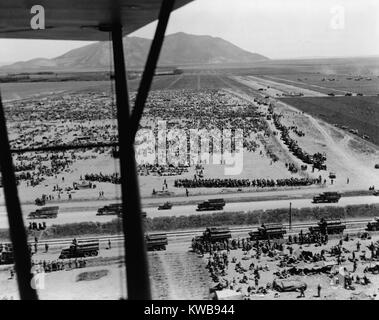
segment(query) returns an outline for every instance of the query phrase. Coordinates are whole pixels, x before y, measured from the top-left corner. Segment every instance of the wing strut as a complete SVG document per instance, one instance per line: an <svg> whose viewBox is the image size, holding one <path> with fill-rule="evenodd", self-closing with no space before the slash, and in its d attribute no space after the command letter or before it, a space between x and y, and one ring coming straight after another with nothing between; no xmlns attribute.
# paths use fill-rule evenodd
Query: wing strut
<svg viewBox="0 0 379 320"><path fill-rule="evenodd" d="M173 8L174 0L163 0L160 11L157 28L151 46L137 95L134 110L130 117L130 105L128 95L124 56L122 37L122 26L112 26L112 39L115 74L116 101L119 138L120 162L121 179L123 210L123 229L125 237L125 256L127 276L127 283L128 299L135 300L147 300L151 299L150 285L149 280L148 265L141 212L139 188L135 159L134 144L135 137L154 75L170 14Z"/></svg>
<svg viewBox="0 0 379 320"><path fill-rule="evenodd" d="M10 236L13 246L15 264L15 268L20 297L23 300L37 300L38 298L36 290L31 285L32 281L31 264L31 260L27 240L26 231L24 225L17 187L14 169L7 131L5 114L0 95L0 168L2 176L2 180L9 224Z"/></svg>

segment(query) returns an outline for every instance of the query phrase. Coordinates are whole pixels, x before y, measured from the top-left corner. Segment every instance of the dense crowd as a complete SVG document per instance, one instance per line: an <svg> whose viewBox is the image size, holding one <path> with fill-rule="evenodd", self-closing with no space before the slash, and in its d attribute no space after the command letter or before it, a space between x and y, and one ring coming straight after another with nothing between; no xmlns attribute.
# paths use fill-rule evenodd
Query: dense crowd
<svg viewBox="0 0 379 320"><path fill-rule="evenodd" d="M281 138L288 147L291 152L298 158L304 162L311 165L315 168L321 170L326 170L326 164L325 166L326 157L320 153L316 153L312 155L303 150L298 144L298 142L291 138L289 134L291 128L294 130L297 130L297 127L287 127L281 123L280 119L283 115L272 113L274 124L277 130L279 130L281 134ZM297 134L301 136L304 134Z"/></svg>
<svg viewBox="0 0 379 320"><path fill-rule="evenodd" d="M366 261L374 262L379 260L379 242L371 243L367 247L371 253L369 257L359 238L355 243L352 249L347 249L346 244L353 240L348 234L339 240L336 245L327 247L329 240L327 234L315 233L305 233L301 232L295 235L290 235L286 241L280 240L254 240L242 238L224 240L217 242L210 242L204 238L193 238L192 247L194 251L206 257L206 267L215 285L210 291L226 289L231 289L245 294L246 299L251 294L266 294L271 290L276 290L276 279L293 279L294 275L298 280L300 276L326 275L333 287L340 285L346 290L356 290L356 286L366 286L373 282L369 279L368 274L379 274L379 265L371 264L365 266ZM276 268L272 270L272 282L261 283L261 273L270 271L270 267L264 262L263 257L277 261ZM305 287L296 289L300 294L300 298L305 296L306 284ZM316 288L318 294L313 297L321 297L322 286L318 284ZM242 250L242 255L238 257L232 254L232 250ZM315 252L309 249L311 245L321 248ZM238 276L229 276L232 269ZM362 234L361 239L369 239ZM244 284L245 291L241 291ZM347 263L352 264L348 268ZM280 295L276 292L275 296Z"/></svg>
<svg viewBox="0 0 379 320"><path fill-rule="evenodd" d="M58 260L48 261L44 260L40 261L33 261L33 265L35 272L39 273L41 272L45 272L45 273L58 271L65 270L70 270L76 268L85 268L87 263L85 259L81 258L78 259L69 259L68 261Z"/></svg>
<svg viewBox="0 0 379 320"><path fill-rule="evenodd" d="M148 164L140 164L138 165L137 166L137 173L142 176L152 175L165 176L170 176L181 175L188 172L188 166L180 165L177 166L172 164L168 165Z"/></svg>
<svg viewBox="0 0 379 320"><path fill-rule="evenodd" d="M121 183L121 179L119 174L118 173L108 174L104 174L100 172L99 174L86 174L85 173L84 178L86 181L97 182L107 182L115 184L119 184Z"/></svg>
<svg viewBox="0 0 379 320"><path fill-rule="evenodd" d="M321 178L298 178L290 177L292 178L276 179L230 179L232 178L224 179L178 179L174 181L174 186L178 188L215 188L254 187L258 188L275 187L286 187L303 186L307 186L315 184L321 184Z"/></svg>

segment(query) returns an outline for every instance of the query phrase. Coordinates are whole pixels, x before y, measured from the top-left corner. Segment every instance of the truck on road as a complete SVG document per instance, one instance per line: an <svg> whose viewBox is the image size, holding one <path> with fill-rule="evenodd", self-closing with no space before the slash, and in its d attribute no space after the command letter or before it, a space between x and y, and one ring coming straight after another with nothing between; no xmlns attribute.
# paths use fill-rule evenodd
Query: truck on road
<svg viewBox="0 0 379 320"><path fill-rule="evenodd" d="M115 215L121 218L122 216L122 203L112 203L114 204L105 205L105 206L98 209L96 215L99 216ZM146 218L146 212L143 211L141 212L142 218Z"/></svg>
<svg viewBox="0 0 379 320"><path fill-rule="evenodd" d="M202 239L206 241L211 243L223 241L228 239L231 238L231 232L229 228L225 227L207 227L202 236Z"/></svg>
<svg viewBox="0 0 379 320"><path fill-rule="evenodd" d="M320 233L324 235L329 234L327 235L334 234L342 234L345 229L346 229L346 225L342 223L340 219L328 220L322 218L319 222L317 226L313 226L309 227L309 230L311 234L316 233Z"/></svg>
<svg viewBox="0 0 379 320"><path fill-rule="evenodd" d="M147 248L147 251L155 251L166 250L166 247L168 243L167 235L163 233L157 233L155 234L145 234L145 240Z"/></svg>
<svg viewBox="0 0 379 320"><path fill-rule="evenodd" d="M98 209L97 214L95 214L99 216L104 215L121 215L122 209L122 203L112 203L114 204L110 204Z"/></svg>
<svg viewBox="0 0 379 320"><path fill-rule="evenodd" d="M44 207L30 213L27 218L30 219L39 219L56 218L58 214L59 207L57 206L52 206L48 207Z"/></svg>
<svg viewBox="0 0 379 320"><path fill-rule="evenodd" d="M313 203L337 203L341 197L341 194L337 192L324 192L314 197L313 198Z"/></svg>
<svg viewBox="0 0 379 320"><path fill-rule="evenodd" d="M257 230L249 232L250 239L254 241L259 240L283 239L284 238L284 234L286 234L286 231L282 224L276 224L272 223L274 224L262 224Z"/></svg>
<svg viewBox="0 0 379 320"><path fill-rule="evenodd" d="M226 204L224 199L210 199L208 200L198 204L196 211L208 211L219 210L223 210L223 209L225 205Z"/></svg>
<svg viewBox="0 0 379 320"><path fill-rule="evenodd" d="M75 238L69 248L63 249L58 259L77 258L88 257L93 256L97 256L99 251L99 240L75 241L77 240Z"/></svg>

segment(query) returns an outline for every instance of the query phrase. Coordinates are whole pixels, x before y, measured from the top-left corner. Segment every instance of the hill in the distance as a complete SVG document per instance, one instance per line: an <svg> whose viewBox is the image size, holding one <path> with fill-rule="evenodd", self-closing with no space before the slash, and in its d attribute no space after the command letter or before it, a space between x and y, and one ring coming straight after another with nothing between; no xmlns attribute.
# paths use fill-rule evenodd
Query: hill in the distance
<svg viewBox="0 0 379 320"><path fill-rule="evenodd" d="M261 61L265 61L269 59L264 56L244 50L223 39L209 36L192 35L180 32L166 36L162 49L159 61L159 66L207 65L208 64L249 64ZM46 71L99 70L109 70L111 61L111 42L100 42L74 49L54 59L38 58L27 61L17 62L7 66L0 67L0 71L7 72ZM129 67L140 67L144 65L151 44L151 40L137 37L126 37L124 40L124 49L126 57L126 62Z"/></svg>

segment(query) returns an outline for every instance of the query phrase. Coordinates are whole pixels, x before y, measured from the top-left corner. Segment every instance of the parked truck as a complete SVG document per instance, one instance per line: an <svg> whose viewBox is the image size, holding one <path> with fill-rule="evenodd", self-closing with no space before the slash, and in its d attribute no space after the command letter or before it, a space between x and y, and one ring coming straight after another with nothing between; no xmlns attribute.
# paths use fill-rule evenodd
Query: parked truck
<svg viewBox="0 0 379 320"><path fill-rule="evenodd" d="M59 207L57 206L52 206L48 207L44 207L30 213L27 218L30 219L41 219L56 218L58 214Z"/></svg>
<svg viewBox="0 0 379 320"><path fill-rule="evenodd" d="M334 234L342 234L345 229L346 229L346 225L342 223L340 219L328 220L322 218L319 222L317 226L313 226L309 227L310 234L315 233L320 233L324 235L329 234L327 235Z"/></svg>
<svg viewBox="0 0 379 320"><path fill-rule="evenodd" d="M76 241L76 239L75 238L69 248L63 249L60 254L59 259L76 258L88 257L93 256L97 256L99 251L99 242L98 240Z"/></svg>
<svg viewBox="0 0 379 320"><path fill-rule="evenodd" d="M284 239L284 234L286 234L286 231L282 224L262 224L257 230L249 232L250 239L254 241L259 240Z"/></svg>
<svg viewBox="0 0 379 320"><path fill-rule="evenodd" d="M337 203L341 197L341 194L337 192L324 192L314 197L313 198L313 203Z"/></svg>
<svg viewBox="0 0 379 320"><path fill-rule="evenodd" d="M166 250L166 247L168 243L167 235L163 233L157 233L155 234L145 234L145 240L148 252L149 251L155 251Z"/></svg>
<svg viewBox="0 0 379 320"><path fill-rule="evenodd" d="M224 208L225 204L226 204L224 199L210 199L208 200L198 204L196 211L204 211L221 210Z"/></svg>
<svg viewBox="0 0 379 320"><path fill-rule="evenodd" d="M226 240L230 238L231 238L231 232L229 228L225 227L207 227L202 236L205 241L210 242L212 243Z"/></svg>

